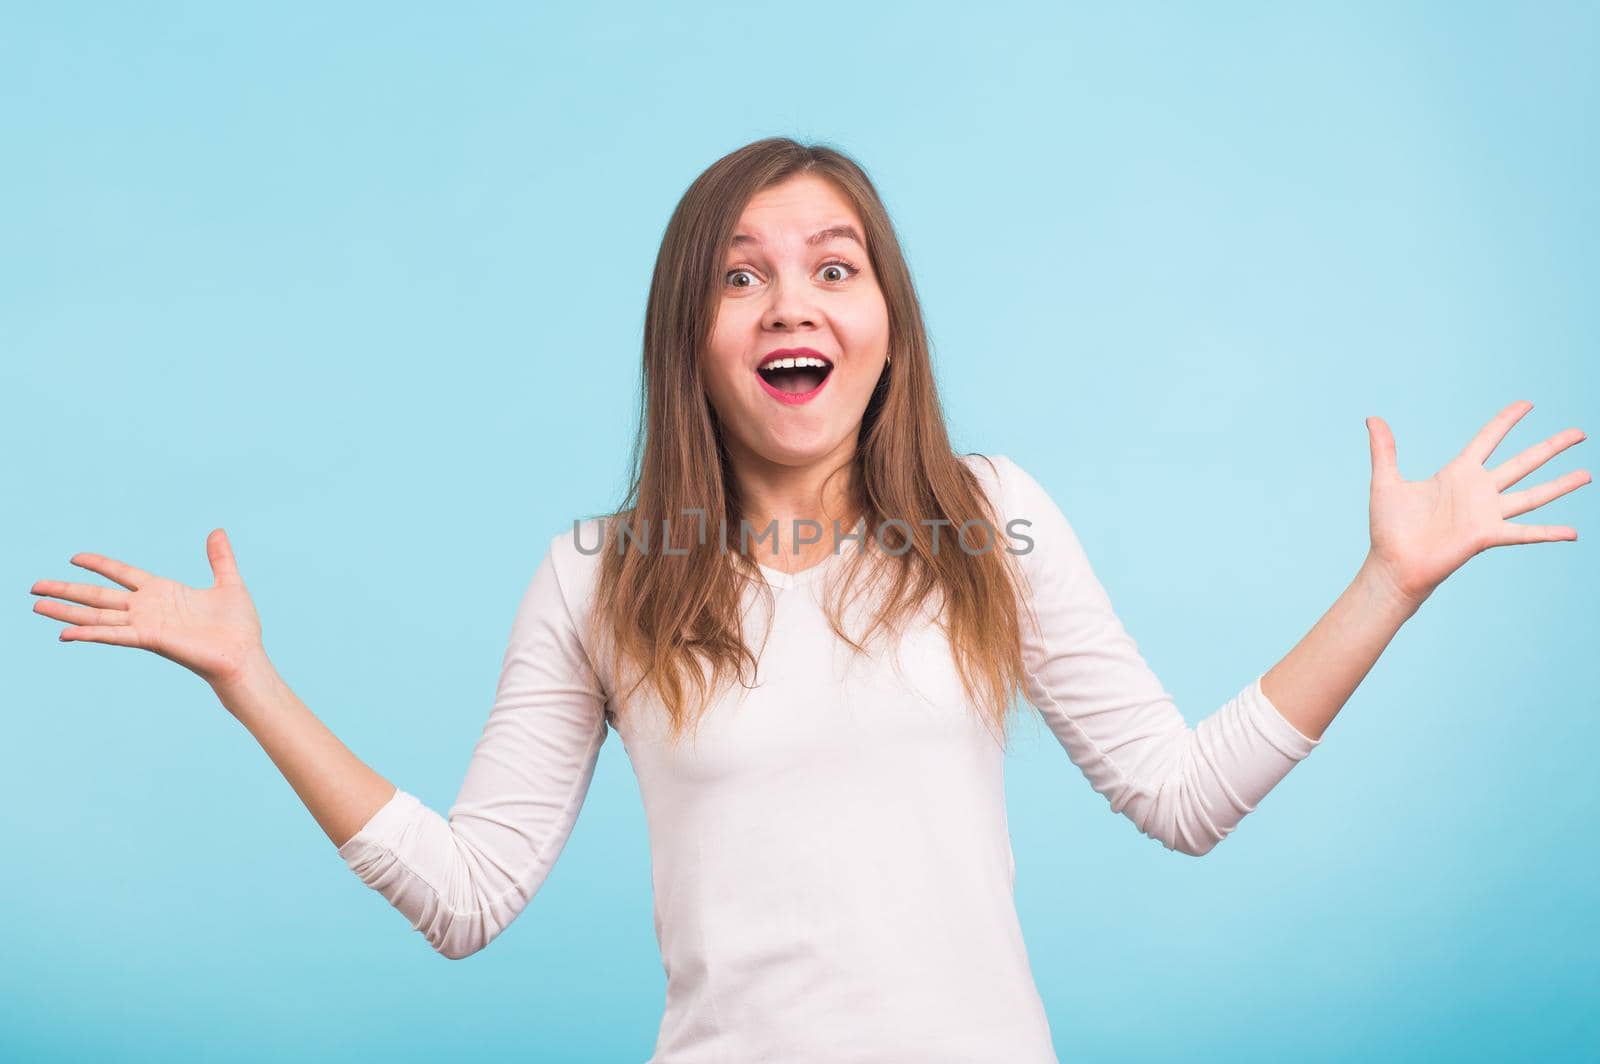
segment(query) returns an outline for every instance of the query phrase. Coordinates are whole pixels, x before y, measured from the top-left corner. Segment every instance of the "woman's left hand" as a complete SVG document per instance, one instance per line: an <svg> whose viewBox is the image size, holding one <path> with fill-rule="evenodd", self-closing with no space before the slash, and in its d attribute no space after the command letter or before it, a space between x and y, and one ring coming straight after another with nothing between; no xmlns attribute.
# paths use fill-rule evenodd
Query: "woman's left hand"
<svg viewBox="0 0 1600 1064"><path fill-rule="evenodd" d="M1483 468L1492 451L1534 404L1519 400L1487 423L1457 456L1426 481L1405 481L1398 472L1394 437L1381 417L1367 418L1373 470L1369 510L1371 546L1367 560L1406 604L1417 608L1443 580L1478 553L1495 546L1577 539L1577 531L1569 526L1519 524L1506 520L1541 506L1592 481L1589 473L1582 469L1515 493L1501 494L1562 451L1587 437L1582 431L1572 428L1534 445L1492 469Z"/></svg>

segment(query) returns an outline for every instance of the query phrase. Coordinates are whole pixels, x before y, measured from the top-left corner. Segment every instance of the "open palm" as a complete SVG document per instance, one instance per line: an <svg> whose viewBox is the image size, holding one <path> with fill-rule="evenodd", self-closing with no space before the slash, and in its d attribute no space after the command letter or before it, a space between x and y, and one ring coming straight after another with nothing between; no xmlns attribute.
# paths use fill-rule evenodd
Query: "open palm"
<svg viewBox="0 0 1600 1064"><path fill-rule="evenodd" d="M240 575L224 529L216 529L205 540L215 584L208 588L192 587L95 553L79 553L70 558L71 563L110 578L122 588L52 580L37 580L30 592L63 600L41 599L34 604L35 612L69 623L58 637L64 641L96 642L147 649L186 667L214 686L235 679L261 652L261 628L256 610Z"/></svg>
<svg viewBox="0 0 1600 1064"><path fill-rule="evenodd" d="M1372 462L1372 481L1369 508L1371 556L1404 599L1419 605L1443 580L1475 555L1493 546L1577 539L1577 531L1569 526L1514 523L1506 519L1526 513L1591 481L1588 471L1579 470L1509 495L1504 492L1554 456L1587 437L1582 431L1572 428L1534 445L1490 470L1483 465L1513 426L1534 406L1530 401L1513 403L1485 425L1458 455L1426 481L1405 481L1398 472L1394 437L1381 418L1367 418Z"/></svg>

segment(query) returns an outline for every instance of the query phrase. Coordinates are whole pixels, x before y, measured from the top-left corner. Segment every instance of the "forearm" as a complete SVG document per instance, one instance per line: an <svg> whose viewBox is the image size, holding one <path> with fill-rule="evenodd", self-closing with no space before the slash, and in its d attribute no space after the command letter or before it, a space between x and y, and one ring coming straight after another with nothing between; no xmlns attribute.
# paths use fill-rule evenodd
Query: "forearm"
<svg viewBox="0 0 1600 1064"><path fill-rule="evenodd" d="M1398 593L1373 564L1370 554L1349 586L1299 643L1261 677L1261 690L1287 720L1306 736L1318 740L1406 620L1415 614L1420 604Z"/></svg>
<svg viewBox="0 0 1600 1064"><path fill-rule="evenodd" d="M303 703L283 681L263 651L236 680L212 686L222 703L260 744L337 848L354 835L395 794L395 787L354 755Z"/></svg>

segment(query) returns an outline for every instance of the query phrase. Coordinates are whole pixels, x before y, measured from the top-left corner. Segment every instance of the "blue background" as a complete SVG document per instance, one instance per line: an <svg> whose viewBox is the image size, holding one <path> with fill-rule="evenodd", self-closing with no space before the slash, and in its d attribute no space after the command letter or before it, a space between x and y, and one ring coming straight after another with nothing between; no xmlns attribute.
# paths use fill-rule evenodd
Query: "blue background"
<svg viewBox="0 0 1600 1064"><path fill-rule="evenodd" d="M826 141L856 155L881 187L916 275L958 448L1011 455L1046 486L1074 522L1124 621L1192 724L1289 651L1353 577L1366 549L1367 415L1390 422L1405 477L1427 478L1508 402L1535 401L1493 462L1566 428L1598 429L1595 5L772 5L701 3L665 7L64 5L11 10L0 46L0 389L3 393L5 705L0 765L7 959L0 967L0 1057L33 1060L644 1060L663 1005L643 814L626 755L613 735L570 843L537 900L486 953L449 963L349 872L271 762L194 675L146 651L55 640L62 623L31 613L35 579L103 579L66 563L76 551L100 552L193 584L209 584L205 534L228 529L279 671L362 759L439 810L450 804L490 704L513 611L549 536L618 499L633 420L645 291L666 217L693 176L725 152L769 133ZM1312 755L1209 857L1173 855L1108 809L1041 726L1024 725L1007 774L1020 915L1059 1051L1070 1061L1579 1058L1600 1055L1597 895L1596 494L1591 488L1515 520L1577 526L1579 541L1496 548L1468 563L1405 626ZM1529 477L1523 488L1593 462L1582 444Z"/></svg>

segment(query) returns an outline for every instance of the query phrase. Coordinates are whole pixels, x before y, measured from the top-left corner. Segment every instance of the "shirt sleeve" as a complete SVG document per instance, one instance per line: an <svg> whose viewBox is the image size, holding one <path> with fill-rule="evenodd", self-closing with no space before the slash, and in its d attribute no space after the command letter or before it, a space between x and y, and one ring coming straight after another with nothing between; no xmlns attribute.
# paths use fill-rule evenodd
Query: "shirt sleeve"
<svg viewBox="0 0 1600 1064"><path fill-rule="evenodd" d="M1123 626L1067 518L1038 482L1007 456L995 456L1004 511L1015 525L1000 532L1020 562L1037 625L1023 616L1025 693L1071 758L1114 811L1128 817L1141 832L1182 853L1200 857L1220 842L1298 762L1321 742L1299 732L1264 695L1258 677L1191 729Z"/></svg>
<svg viewBox="0 0 1600 1064"><path fill-rule="evenodd" d="M583 645L563 591L559 562L572 553L557 535L538 566L516 612L494 700L453 805L445 818L401 788L337 851L353 873L388 900L445 957L458 960L483 948L511 923L539 890L567 841L589 787L600 749L608 733L607 699Z"/></svg>

